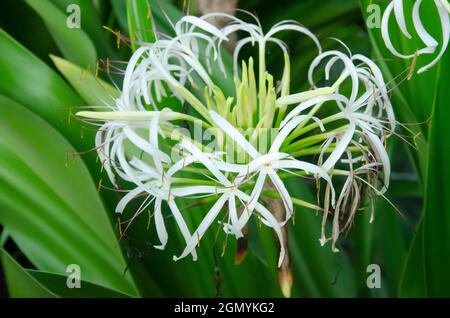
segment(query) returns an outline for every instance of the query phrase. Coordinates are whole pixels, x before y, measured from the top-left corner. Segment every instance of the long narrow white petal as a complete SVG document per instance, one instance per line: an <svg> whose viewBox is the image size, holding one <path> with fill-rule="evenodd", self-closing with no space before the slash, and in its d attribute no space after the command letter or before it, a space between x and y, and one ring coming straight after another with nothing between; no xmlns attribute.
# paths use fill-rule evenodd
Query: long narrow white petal
<svg viewBox="0 0 450 318"><path fill-rule="evenodd" d="M178 31L181 31L181 25L184 23L190 23L190 24L210 33L215 36L223 40L228 41L228 38L218 29L215 26L208 22L195 16L189 15L188 16L184 16L179 22L178 21L175 27L178 28Z"/></svg>
<svg viewBox="0 0 450 318"><path fill-rule="evenodd" d="M398 24L402 32L408 39L412 38L410 34L407 29L403 8L403 0L393 0L394 9L394 13Z"/></svg>
<svg viewBox="0 0 450 318"><path fill-rule="evenodd" d="M183 218L174 200L170 200L168 203L171 211L174 217L181 232L186 243L187 244L192 237L190 233L186 223ZM197 259L197 254L194 248L191 252L194 261L198 260Z"/></svg>
<svg viewBox="0 0 450 318"><path fill-rule="evenodd" d="M266 40L272 37L277 33L286 30L296 31L304 34L311 38L316 45L319 51L320 54L321 50L321 46L316 36L306 28L300 25L291 23L287 23L283 25L274 26L265 36Z"/></svg>
<svg viewBox="0 0 450 318"><path fill-rule="evenodd" d="M341 139L337 144L335 148L322 166L322 168L328 171L334 167L334 166L337 162L342 156L349 144L355 132L355 127L356 129L355 123L351 120L348 128L345 132Z"/></svg>
<svg viewBox="0 0 450 318"><path fill-rule="evenodd" d="M352 88L349 100L351 104L356 100L359 90L359 84L357 70L350 57L339 51L335 50L331 50L318 55L311 63L308 72L308 79L311 85L315 85L314 84L313 74L315 70L325 58L330 57L337 57L341 60L344 65L344 69L342 72L340 77L337 81L333 86L337 85L336 83L344 81L350 75Z"/></svg>
<svg viewBox="0 0 450 318"><path fill-rule="evenodd" d="M248 164L246 173L252 173L258 171L259 171L263 168L268 168L275 167L276 169L277 164L279 161L290 157L290 155L286 153L274 153L270 152L264 155L263 155L252 161ZM246 175L244 174L239 176L241 178Z"/></svg>
<svg viewBox="0 0 450 318"><path fill-rule="evenodd" d="M285 251L283 242L283 237L281 231L281 226L279 222L275 218L270 211L265 208L264 206L259 203L255 204L255 210L261 215L262 219L261 221L266 225L274 229L275 233L279 239L280 245L280 252L278 262L278 267L280 266L285 256ZM250 199L248 195L243 192L238 190L237 194L242 200L247 201Z"/></svg>
<svg viewBox="0 0 450 318"><path fill-rule="evenodd" d="M416 54L404 55L400 53L394 48L390 38L389 31L389 19L391 14L394 7L394 2L391 2L387 7L383 15L382 19L381 30L381 34L386 46L391 53L396 56L404 59L413 58Z"/></svg>
<svg viewBox="0 0 450 318"><path fill-rule="evenodd" d="M294 209L292 200L290 195L283 182L277 174L272 169L272 172L268 174L268 175L276 189L279 194L284 206L286 214L285 220L281 222L283 223L283 224L287 222L291 217L293 213L293 209Z"/></svg>
<svg viewBox="0 0 450 318"><path fill-rule="evenodd" d="M377 82L378 88L380 91L384 101L384 105L392 133L396 127L396 122L395 117L390 99L388 95L387 89L387 85L386 85L381 71L377 65L373 61L366 57L360 54L353 55L353 60L359 60L368 65L371 71Z"/></svg>
<svg viewBox="0 0 450 318"><path fill-rule="evenodd" d="M283 160L279 162L280 169L295 169L304 171L318 176L326 181L330 185L332 193L332 201L333 207L335 202L335 193L331 178L328 174L326 170L316 165L306 162L295 159L288 160Z"/></svg>
<svg viewBox="0 0 450 318"><path fill-rule="evenodd" d="M123 213L124 210L128 203L137 196L145 190L140 187L136 187L130 191L124 196L121 199L118 203L115 209L115 212L118 213Z"/></svg>
<svg viewBox="0 0 450 318"><path fill-rule="evenodd" d="M312 90L303 92L285 96L283 96L278 99L277 98L277 103L281 105L288 105L305 102L306 101L318 96L329 95L335 93L335 89L331 87L321 87L323 88L319 88Z"/></svg>
<svg viewBox="0 0 450 318"><path fill-rule="evenodd" d="M245 214L251 213L258 202L265 183L266 176L266 172L261 172L258 176L257 180L253 188L252 193L251 193L249 202L247 202L247 211L245 211ZM244 212L242 215L241 227L242 226L247 222L243 220L248 220L249 215L244 215Z"/></svg>
<svg viewBox="0 0 450 318"><path fill-rule="evenodd" d="M130 165L140 170L151 178L157 179L161 178L161 176L159 172L158 172L152 167L147 164L143 161L136 157L133 157L130 161Z"/></svg>
<svg viewBox="0 0 450 318"><path fill-rule="evenodd" d="M301 115L296 117L295 117L286 124L281 127L283 127L279 132L275 138L273 142L269 151L270 152L278 152L284 141L291 132L301 123L306 119L311 119L311 118L317 122L318 123L321 130L324 131L324 127L322 123L318 118L306 115Z"/></svg>
<svg viewBox="0 0 450 318"><path fill-rule="evenodd" d="M366 131L366 135L368 138L373 149L374 149L374 153L378 160L382 163L383 167L384 181L384 185L380 191L382 194L385 193L389 186L391 166L390 165L390 161L388 155L384 146L382 142L379 138L379 137L369 131Z"/></svg>
<svg viewBox="0 0 450 318"><path fill-rule="evenodd" d="M442 31L443 37L443 42L442 47L439 54L438 55L431 63L419 69L418 72L419 74L424 72L426 71L435 65L441 59L445 52L449 44L450 36L450 22L449 13L447 13L445 7L440 5L437 6L441 22Z"/></svg>
<svg viewBox="0 0 450 318"><path fill-rule="evenodd" d="M319 96L302 103L290 111L280 124L280 128L286 125L292 118L298 115L305 110L317 104L335 100L336 101L340 101L344 103L349 103L348 99L344 96L339 94L331 94L333 95L325 96Z"/></svg>
<svg viewBox="0 0 450 318"><path fill-rule="evenodd" d="M211 110L209 113L215 125L221 129L234 141L245 151L253 158L257 158L259 155L258 151L250 144L240 132L227 121L222 117L214 111Z"/></svg>
<svg viewBox="0 0 450 318"><path fill-rule="evenodd" d="M232 184L230 182L225 176L218 168L202 151L186 138L184 138L180 144L180 146L184 148L188 151L192 153L192 155L208 169L217 179L220 183L226 186L228 186Z"/></svg>
<svg viewBox="0 0 450 318"><path fill-rule="evenodd" d="M228 200L230 194L223 194L216 202L208 212L201 222L196 230L191 237L184 250L180 256L174 256L173 259L175 261L179 260L185 257L192 252L198 244L201 239L209 227L216 218L219 213L227 200Z"/></svg>
<svg viewBox="0 0 450 318"><path fill-rule="evenodd" d="M422 23L419 10L422 3L422 0L416 0L413 7L413 22L417 33L423 42L426 46L426 47L418 51L419 54L430 54L434 53L437 46L438 46L438 42L427 32Z"/></svg>
<svg viewBox="0 0 450 318"><path fill-rule="evenodd" d="M129 140L137 147L141 150L147 153L154 158L162 162L170 163L171 160L169 156L158 149L153 145L151 144L146 140L134 132L134 130L127 126L125 126L123 131Z"/></svg>
<svg viewBox="0 0 450 318"><path fill-rule="evenodd" d="M176 197L184 197L199 194L213 194L218 193L218 191L217 187L211 186L187 186L185 187L180 187L172 189L171 190L171 194Z"/></svg>
<svg viewBox="0 0 450 318"><path fill-rule="evenodd" d="M158 237L161 243L162 244L153 246L157 249L164 250L167 243L168 238L168 234L165 225L164 219L162 215L161 207L161 203L162 203L161 199L157 198L155 201L154 213L155 223L156 228Z"/></svg>
<svg viewBox="0 0 450 318"><path fill-rule="evenodd" d="M244 237L242 232L238 227L239 220L238 217L237 212L235 198L236 200L234 193L230 193L230 195L228 201L229 213L231 221L231 225L230 229L233 230L233 234L238 238Z"/></svg>

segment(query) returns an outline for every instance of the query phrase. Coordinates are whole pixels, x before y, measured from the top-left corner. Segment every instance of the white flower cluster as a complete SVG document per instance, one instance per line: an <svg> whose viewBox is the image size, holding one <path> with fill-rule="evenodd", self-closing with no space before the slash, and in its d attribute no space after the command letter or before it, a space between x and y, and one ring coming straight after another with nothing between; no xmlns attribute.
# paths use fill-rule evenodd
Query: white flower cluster
<svg viewBox="0 0 450 318"><path fill-rule="evenodd" d="M318 190L319 196L323 196L323 222L321 244L332 239L334 251L339 234L349 226L363 198L362 188L368 188L381 195L389 186L390 164L385 147L386 138L395 130L395 119L388 93L388 88L378 67L366 56L346 54L338 51L322 52L318 39L307 29L293 21L280 22L265 34L255 17L255 24L219 13L199 17L185 16L173 26L175 33L174 37L162 36L154 43L145 44L135 51L126 68L121 96L108 111L78 112L79 116L103 122L96 136L99 157L112 183L117 186L116 176L134 185L117 204L116 212L122 213L132 200L139 197L143 199L135 216L152 206L156 229L160 243L155 248L164 249L168 240L163 206L167 205L186 242L186 248L174 261L190 255L196 260L196 246L210 226L219 219L219 214L224 212L223 230L237 238L242 237L244 229L252 216L258 217L262 223L273 229L280 242L279 265L283 260L285 253L281 229L293 217L294 205L304 202L291 196L284 182L287 177L312 176L318 185L325 183L325 191ZM275 34L286 30L298 31L310 38L317 47L319 53L310 65L309 78L312 90L290 94L290 72L288 48ZM234 96L227 96L213 79L214 68L222 70L225 81L226 75L221 46L233 32L245 32L248 36L238 41L233 53L236 91ZM200 201L210 198L210 208L194 231L190 230L178 204L187 200ZM272 43L279 47L285 55L283 75L278 87L266 68L266 46ZM212 129L219 148L212 149L206 144L177 132L177 127L186 122ZM280 220L265 205L262 199L266 194L268 182L273 186L272 197L280 199L285 210L285 218ZM253 58L246 63L240 60L240 51L246 45L257 46L258 73L253 72ZM255 144L264 129L276 130L276 135L267 151ZM316 87L314 76L320 72L324 63L325 81L337 77L330 87ZM232 21L220 30L206 21L214 15L227 17ZM188 113L177 112L164 106L177 100L188 105ZM333 217L331 235L327 237L325 224L332 213ZM342 177L346 180L342 186L336 187L333 180ZM253 132L248 136L242 133L241 128L251 128ZM235 163L233 157L237 152L244 160ZM170 156L174 149L178 149L179 157ZM318 117L319 113L332 114L323 118Z"/></svg>
<svg viewBox="0 0 450 318"><path fill-rule="evenodd" d="M412 10L412 19L415 30L424 45L423 49L418 47L417 51L406 55L399 52L395 49L390 38L389 25L390 16L394 13L395 19L401 31L401 33L409 39L413 39L407 27L403 0L392 0L387 7L383 15L382 21L381 32L384 42L391 53L400 58L407 59L413 58L417 55L428 54L434 54L439 44L438 40L429 34L422 22L420 15L420 9L423 3L427 5L435 6L437 10L441 26L442 36L442 47L438 54L433 61L419 69L418 74L426 71L432 67L438 62L445 52L448 46L450 38L450 3L446 0L415 0Z"/></svg>

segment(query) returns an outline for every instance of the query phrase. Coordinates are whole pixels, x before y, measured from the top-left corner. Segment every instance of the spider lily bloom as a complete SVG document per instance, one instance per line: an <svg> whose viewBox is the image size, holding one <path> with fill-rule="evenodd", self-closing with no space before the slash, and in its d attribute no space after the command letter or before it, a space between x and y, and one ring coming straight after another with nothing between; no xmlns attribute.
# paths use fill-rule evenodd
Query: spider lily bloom
<svg viewBox="0 0 450 318"><path fill-rule="evenodd" d="M357 151L365 151L360 160L373 161L372 153L384 167L384 175L388 178L388 165L384 161L384 154L374 141L385 128L381 116L386 113L390 121L394 118L381 73L371 61L361 56L348 57L341 53L323 53L316 37L301 25L288 21L277 24L265 34L258 23L251 23L229 16L231 23L220 30L205 21L216 13L198 17L186 16L174 25L175 37L163 36L154 43L144 43L132 56L126 68L121 96L106 112L79 112L79 116L104 122L97 134L96 143L101 161L113 184L119 184L115 177L130 183L132 187L115 208L118 213L123 213L132 200L144 199L132 219L153 204L156 229L160 243L155 247L163 249L168 240L163 206L167 205L186 242L186 248L173 260L178 260L189 255L196 259L196 246L210 228L218 222L226 234L241 238L247 230L248 223L254 216L273 230L280 245L278 266L289 273L289 263L284 256L288 254L285 225L293 216L295 205L321 210L319 206L292 197L285 184L284 178L295 176L313 176L317 186L324 182L327 190L327 208L337 209L345 205L332 182L332 178L343 175L345 171L334 168L346 153L355 151L350 145L363 144L352 137L357 136L369 145L363 145ZM345 68L337 82L331 87L323 87L290 94L290 62L287 47L274 35L285 30L292 30L307 35L318 48L319 56L313 65L329 55L333 60L327 68L327 74L335 62L344 62ZM228 92L220 83L227 78L222 61L221 46L233 32L245 31L249 36L237 42L234 52L234 92ZM266 48L269 43L279 46L284 54L284 68L279 84L267 70L265 60ZM193 231L185 213L179 212L191 202L209 207ZM214 139L214 143L179 133L178 128L186 122L205 128ZM331 118L319 118L316 114L322 104L336 102L340 111ZM241 48L249 44L258 44L257 67L252 56L245 60L240 58ZM349 78L353 88L349 99L340 93L340 88ZM321 155L324 150L328 156L324 164L314 162L306 155ZM264 205L270 199L284 210L282 214L271 211ZM224 75L219 81L211 69L212 64L218 64ZM175 107L187 104L188 108L184 113L167 110L169 103ZM305 148L305 144L316 145L325 141L327 145L318 148ZM302 133L319 130L319 134L303 138ZM289 294L289 285L280 280L284 294ZM263 140L267 132L274 132L274 139ZM180 150L182 158L174 158L174 150ZM365 93L359 94L360 82L364 83ZM337 129L329 126L332 122L341 124ZM354 64L363 63L363 68ZM311 109L307 115L302 112Z"/></svg>
<svg viewBox="0 0 450 318"><path fill-rule="evenodd" d="M338 51L327 51L317 56L310 65L309 74L309 82L314 88L314 81L313 76L320 64L325 61L325 79L329 82L331 71L335 65L340 64L343 68L328 94L312 98L306 101L301 101L301 95L289 95L279 99L278 103L289 104L300 103L290 111L281 123L280 127L287 126L290 121L304 111L309 110L309 115L313 115L321 109L331 111L331 115L321 120L324 125L344 120L348 123L323 135L325 139L322 145L319 160L319 165L334 176L336 171L338 178L342 171L335 166L344 162L349 164L348 177L340 191L334 210L331 238L325 238L325 227L328 216L331 189L328 184L325 191L324 210L320 242L323 246L329 239L333 240L332 251L338 251L335 245L340 233L350 226L354 213L361 201L359 192L361 180L355 178L355 172L367 171L367 169L358 169L352 165L364 162L375 170L382 169L384 177L380 190L376 194L381 195L386 191L389 185L390 171L390 162L385 149L385 139L395 131L395 118L389 98L387 86L379 69L371 60L362 55L347 55ZM345 226L341 230L340 225L344 209L341 207L351 201L351 212ZM301 125L291 134L290 139L298 138L307 127ZM340 93L340 89L347 81L351 89L348 97ZM371 176L367 178L369 186L373 188L378 178ZM351 147L358 149L361 155L356 157L352 157ZM332 112L330 104L336 104L338 112Z"/></svg>
<svg viewBox="0 0 450 318"><path fill-rule="evenodd" d="M386 46L393 55L405 59L413 58L417 55L426 54L434 54L439 44L439 42L429 34L422 22L420 15L420 8L422 4L423 0L416 0L413 6L412 13L412 18L415 30L425 46L422 48L417 48L417 52L405 55L397 51L392 44L389 33L389 20L393 11L397 23L403 35L409 39L413 38L412 37L408 30L405 20L405 16L403 4L403 0L393 0L387 7L383 15L381 28L382 36ZM450 6L447 0L435 0L431 1L426 1L427 6L433 2L438 12L440 22L442 31L442 47L439 53L433 61L419 69L418 73L424 72L434 66L444 54L448 46L450 38L450 20L449 16L450 12Z"/></svg>
<svg viewBox="0 0 450 318"><path fill-rule="evenodd" d="M383 193L389 185L390 167L389 159L383 145L386 130L388 137L395 129L395 118L387 92L387 88L379 68L369 59L362 55L348 56L338 51L327 51L317 56L311 64L309 72L310 85L314 85L312 74L324 59L331 57L325 67L325 76L328 81L331 68L339 61L344 65L344 69L332 88L335 88L336 93L311 99L301 103L290 112L281 123L281 127L303 111L316 106L321 106L326 102L335 101L339 111L331 117L332 121L343 119L348 120L348 125L334 149L322 166L327 171L333 168L343 155L357 130L366 136L377 158L383 163L384 173L384 180ZM348 98L339 93L339 86L348 78L350 79L351 91ZM289 96L279 100L279 102L287 101L291 104L294 100ZM384 124L388 122L389 128ZM312 111L317 112L318 108ZM355 66L355 62L360 63Z"/></svg>
<svg viewBox="0 0 450 318"><path fill-rule="evenodd" d="M253 59L249 59L248 65L243 61L242 75L235 74L236 102L233 107L234 97L228 97L213 83L207 68L203 67L200 60L203 55L197 41L204 40L215 53L210 58L218 60L218 46L214 41L226 41L228 31L219 30L201 19L193 17L185 17L175 27L177 36L170 38L164 38L152 44L145 44L134 53L125 72L122 94L108 112L78 112L79 116L105 121L97 134L96 143L100 158L113 184L117 185L114 174L136 186L119 203L115 211L122 213L131 200L139 196L145 196L144 202L133 218L153 203L157 231L161 244L158 248L164 248L168 238L161 209L162 202L167 202L173 213L187 243L185 251L176 260L195 252L195 246L227 202L229 213L229 221L223 225L226 233L241 237L243 228L255 210L263 223L273 228L281 241L280 227L292 216L293 204L283 184L276 174L271 173L270 177L279 187L280 195L288 211L286 219L279 222L272 215L258 200L261 190L258 185L252 197L238 188L244 183L249 190L253 185L241 174L251 166L251 174L261 167L254 164L234 164L238 171L230 170L230 162L227 156L224 161L214 158L214 153L201 151L194 143L185 138L177 145L189 153L182 162L174 163L163 150L159 138L166 147L167 138L174 130L173 122L184 120L194 122L196 117L167 110L158 111L163 97L172 95L189 104L198 115L198 119L204 127L213 126L221 130L213 118L219 116L216 111L225 116L234 126L254 128L256 132L264 128L271 128L278 108L275 102L277 93L272 76L260 65L260 87L262 91L258 92L253 66ZM192 236L182 218L176 204L177 198L189 199L193 196L216 195L221 195ZM199 174L193 185L177 184L173 180L173 173L183 170L188 164L207 170ZM291 169L308 169L331 182L324 171L315 165L296 161L292 159L279 161ZM285 54L285 73L281 94L287 94L289 87L289 60ZM240 206L251 206L239 218L237 211L236 198ZM127 154L127 144L131 145L138 150ZM320 92L305 93L305 97L320 95ZM146 159L137 158L136 153L145 153ZM221 146L225 153L230 150L226 143ZM275 41L273 31L266 41ZM291 28L281 25L275 32ZM281 249L279 262L283 261L284 249ZM197 88L205 85L206 89L200 93ZM281 135L288 135L286 128ZM264 183L264 178L260 178L259 184ZM213 178L215 185L210 185ZM299 30L304 28L296 26Z"/></svg>

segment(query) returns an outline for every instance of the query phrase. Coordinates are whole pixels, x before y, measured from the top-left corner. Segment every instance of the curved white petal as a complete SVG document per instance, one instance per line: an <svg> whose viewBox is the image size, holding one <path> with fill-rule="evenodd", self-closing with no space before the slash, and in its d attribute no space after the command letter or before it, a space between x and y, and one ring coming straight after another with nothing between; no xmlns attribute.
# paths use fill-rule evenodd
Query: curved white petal
<svg viewBox="0 0 450 318"><path fill-rule="evenodd" d="M210 160L207 155L205 155L202 151L186 138L181 141L180 146L184 148L192 154L194 158L203 164L214 176L220 183L226 186L230 186L231 184L224 174L220 171L213 161Z"/></svg>
<svg viewBox="0 0 450 318"><path fill-rule="evenodd" d="M181 232L186 243L187 244L192 237L190 233L186 223L183 218L174 200L170 200L168 203L171 211L174 217ZM191 252L194 261L198 260L197 259L197 255L195 250L194 248Z"/></svg>
<svg viewBox="0 0 450 318"><path fill-rule="evenodd" d="M272 170L268 175L272 182L275 188L279 194L284 206L286 214L286 216L284 221L282 221L283 224L287 222L292 216L294 208L292 200L290 195L288 191L280 177Z"/></svg>
<svg viewBox="0 0 450 318"><path fill-rule="evenodd" d="M270 211L265 208L264 206L259 203L255 203L255 210L261 215L262 219L261 221L266 225L274 229L275 233L279 239L280 245L280 253L278 262L278 266L280 266L285 256L285 251L283 241L284 243L283 237L281 231L281 226L279 222L275 218ZM239 197L244 201L249 201L250 197L242 191L238 190L236 194ZM249 216L250 218L250 213L243 212L242 216L244 216L242 221L247 223Z"/></svg>
<svg viewBox="0 0 450 318"><path fill-rule="evenodd" d="M306 28L298 24L288 23L284 24L282 24L274 26L265 36L265 39L268 39L272 37L277 33L286 30L296 31L304 34L311 38L316 45L319 51L320 54L321 52L321 46L316 36L310 31Z"/></svg>
<svg viewBox="0 0 450 318"><path fill-rule="evenodd" d="M369 131L366 131L366 135L370 142L373 149L374 149L374 153L378 160L382 163L383 167L384 181L384 185L381 190L380 189L381 194L385 193L389 186L391 166L390 165L390 161L388 155L384 146L382 142L379 138L379 137Z"/></svg>
<svg viewBox="0 0 450 318"><path fill-rule="evenodd" d="M418 54L430 54L434 53L437 46L438 46L438 42L426 31L422 23L420 16L419 10L422 3L422 0L416 0L413 7L413 22L417 33L423 42L426 46L426 47L418 51Z"/></svg>
<svg viewBox="0 0 450 318"><path fill-rule="evenodd" d="M387 48L392 54L398 57L406 59L415 57L415 54L408 55L404 55L400 53L394 48L390 38L389 31L389 18L391 14L394 7L394 1L390 3L389 4L383 14L381 28L381 34Z"/></svg>
<svg viewBox="0 0 450 318"><path fill-rule="evenodd" d="M328 171L334 167L334 166L337 162L342 156L349 144L355 132L355 127L356 129L355 123L351 120L350 120L348 129L346 130L344 134L340 140L336 145L336 147L329 156L322 166L322 168Z"/></svg>
<svg viewBox="0 0 450 318"><path fill-rule="evenodd" d="M270 152L278 152L284 141L291 132L301 123L306 119L312 119L316 121L319 125L319 127L323 132L325 129L323 125L323 124L317 117L313 117L308 115L302 115L295 117L286 124L283 125L282 128L277 135L274 140L269 151Z"/></svg>
<svg viewBox="0 0 450 318"><path fill-rule="evenodd" d="M283 169L292 169L301 170L318 176L325 180L330 186L332 191L332 202L334 207L335 197L335 193L331 178L325 169L314 164L313 164L295 159L288 160L283 160L279 162L279 167Z"/></svg>
<svg viewBox="0 0 450 318"><path fill-rule="evenodd" d="M407 29L403 8L403 0L393 0L394 12L397 22L402 32L408 39L412 38L410 34Z"/></svg>
<svg viewBox="0 0 450 318"><path fill-rule="evenodd" d="M158 237L161 243L162 244L153 246L157 249L164 250L168 240L168 234L165 225L163 215L162 217L161 205L162 201L158 197L155 201L154 213L155 223L156 228Z"/></svg>
<svg viewBox="0 0 450 318"><path fill-rule="evenodd" d="M319 88L308 91L280 97L281 98L277 99L277 103L281 105L288 105L305 102L306 101L318 96L329 95L335 93L335 89L331 87L321 87L323 88Z"/></svg>
<svg viewBox="0 0 450 318"><path fill-rule="evenodd" d="M298 115L303 111L317 104L322 103L329 101L335 100L336 101L340 101L344 103L349 103L348 99L344 96L339 94L331 94L333 95L325 96L318 96L300 104L289 112L287 116L284 118L280 124L280 128L286 125L292 118Z"/></svg>
<svg viewBox="0 0 450 318"><path fill-rule="evenodd" d="M213 25L205 20L195 16L189 15L182 17L181 20L176 23L175 28L176 29L178 34L182 33L182 29L181 28L183 24L184 23L188 23L205 31L210 33L218 38L223 40L228 41L228 37L224 36L222 32Z"/></svg>
<svg viewBox="0 0 450 318"><path fill-rule="evenodd" d="M137 134L128 126L124 126L123 130L127 138L138 148L152 157L161 162L171 163L171 160L169 156L158 149L153 145Z"/></svg>
<svg viewBox="0 0 450 318"><path fill-rule="evenodd" d="M442 47L438 55L432 62L425 66L419 69L418 72L419 74L422 73L426 71L432 67L437 64L437 62L441 59L445 52L449 44L450 36L450 20L449 15L446 11L445 7L440 5L437 5L441 23L443 38L443 42Z"/></svg>
<svg viewBox="0 0 450 318"><path fill-rule="evenodd" d="M132 199L133 199L141 193L145 191L144 189L140 187L137 187L130 191L124 196L121 199L118 203L115 209L115 212L118 213L123 213L123 212L125 208Z"/></svg>
<svg viewBox="0 0 450 318"><path fill-rule="evenodd" d="M222 130L245 151L253 158L257 158L259 155L258 151L253 147L237 129L226 120L214 111L211 110L209 113L214 123L218 127Z"/></svg>
<svg viewBox="0 0 450 318"><path fill-rule="evenodd" d="M179 257L175 256L174 255L173 260L175 261L179 260L185 257L192 252L198 244L201 239L209 227L215 219L221 210L228 199L230 194L223 194L216 202L208 212L201 222L200 224L189 240L184 250Z"/></svg>

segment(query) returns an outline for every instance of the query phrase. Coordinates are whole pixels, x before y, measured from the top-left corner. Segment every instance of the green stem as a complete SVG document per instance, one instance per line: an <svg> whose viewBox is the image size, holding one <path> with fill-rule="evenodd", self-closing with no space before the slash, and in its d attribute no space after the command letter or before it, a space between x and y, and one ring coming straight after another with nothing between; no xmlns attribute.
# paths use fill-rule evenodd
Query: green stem
<svg viewBox="0 0 450 318"><path fill-rule="evenodd" d="M290 153L294 151L297 151L303 148L308 147L323 141L324 140L341 132L348 128L348 124L338 128L331 131L311 136L304 138L293 143L287 146L281 150L283 152Z"/></svg>
<svg viewBox="0 0 450 318"><path fill-rule="evenodd" d="M285 143L286 144L290 143L293 140L301 135L319 127L319 123L315 122L299 129L300 125L286 138ZM338 113L325 118L325 119L321 120L322 124L324 125L330 123L334 121L339 120L345 118L341 115L343 114Z"/></svg>
<svg viewBox="0 0 450 318"><path fill-rule="evenodd" d="M208 109L199 99L183 86L176 86L174 89L198 112L201 116L209 122L212 123L212 120L210 116L209 117Z"/></svg>
<svg viewBox="0 0 450 318"><path fill-rule="evenodd" d="M296 205L308 208L315 210L322 210L322 208L318 206L303 200L297 198L291 197L292 202ZM275 199L280 199L280 196L278 192L274 191L263 191L262 194L267 197Z"/></svg>
<svg viewBox="0 0 450 318"><path fill-rule="evenodd" d="M321 146L317 146L315 147L305 148L291 154L294 158L307 155L313 155L320 154L324 151L323 150ZM347 149L353 153L361 153L364 148L362 150L361 147L354 146L347 147ZM331 145L328 149L323 152L325 153L329 153L333 151L335 149L335 145Z"/></svg>
<svg viewBox="0 0 450 318"><path fill-rule="evenodd" d="M298 136L302 134L300 133L310 119L307 119L299 125L293 132L290 137L285 140L288 142L292 140ZM348 75L347 71L341 74L341 75L331 87L336 90L348 76ZM317 112L322 106L325 102L323 102L316 105L312 108L308 114L310 116L314 116Z"/></svg>
<svg viewBox="0 0 450 318"><path fill-rule="evenodd" d="M266 67L265 62L265 42L263 39L259 44L259 119L263 118L264 113L265 101L266 97L265 78Z"/></svg>

